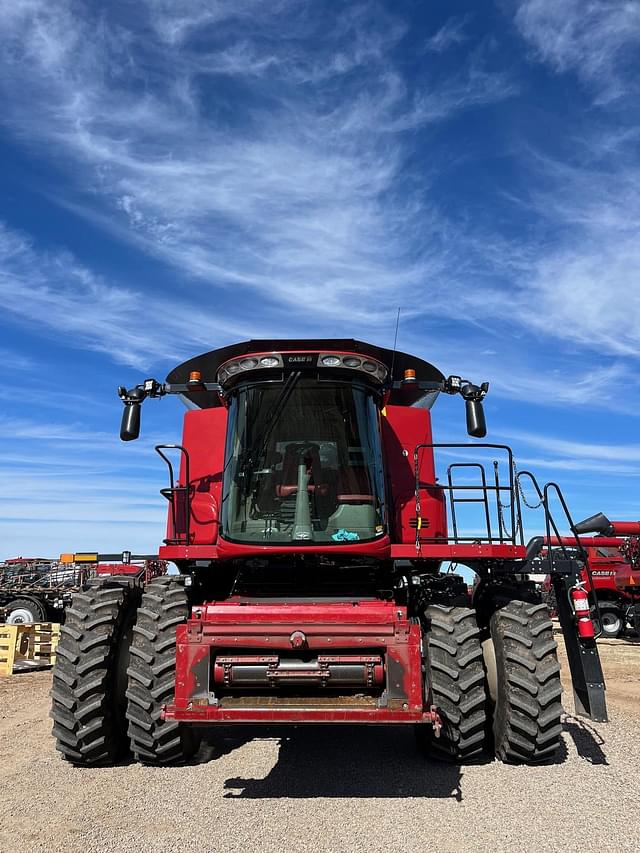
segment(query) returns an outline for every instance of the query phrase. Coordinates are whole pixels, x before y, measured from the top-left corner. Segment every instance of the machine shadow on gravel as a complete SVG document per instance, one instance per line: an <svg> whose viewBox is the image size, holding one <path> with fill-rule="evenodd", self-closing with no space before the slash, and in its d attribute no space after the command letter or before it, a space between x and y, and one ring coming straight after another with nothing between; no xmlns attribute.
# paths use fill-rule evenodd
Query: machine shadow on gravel
<svg viewBox="0 0 640 853"><path fill-rule="evenodd" d="M572 740L580 757L584 760L594 765L608 765L609 763L603 748L605 741L596 729L589 725L586 721L568 715L563 722L563 728L568 734Z"/></svg>
<svg viewBox="0 0 640 853"><path fill-rule="evenodd" d="M280 737L279 759L265 778L232 777L225 781L226 798L367 798L371 797L400 798L412 797L454 799L460 802L463 798L461 784L464 766L428 760L417 750L412 730L402 728L346 726L342 727L319 726L315 727L283 727L257 731L252 728L251 735Z"/></svg>

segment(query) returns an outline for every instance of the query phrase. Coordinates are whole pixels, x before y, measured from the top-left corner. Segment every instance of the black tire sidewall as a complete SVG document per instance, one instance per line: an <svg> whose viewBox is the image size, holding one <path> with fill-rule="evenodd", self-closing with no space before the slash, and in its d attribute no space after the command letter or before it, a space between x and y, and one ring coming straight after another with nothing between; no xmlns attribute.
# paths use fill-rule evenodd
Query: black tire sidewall
<svg viewBox="0 0 640 853"><path fill-rule="evenodd" d="M19 609L29 610L35 618L31 622L23 623L12 623L15 624L35 624L46 621L47 613L46 606L34 598L17 598L10 602L6 607L6 620L10 617L11 613Z"/></svg>

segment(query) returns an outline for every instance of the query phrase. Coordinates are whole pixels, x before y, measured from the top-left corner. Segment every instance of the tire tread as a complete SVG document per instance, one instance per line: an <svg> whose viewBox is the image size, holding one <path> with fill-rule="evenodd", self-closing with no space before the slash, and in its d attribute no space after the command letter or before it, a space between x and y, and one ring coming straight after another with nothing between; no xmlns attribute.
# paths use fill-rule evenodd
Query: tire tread
<svg viewBox="0 0 640 853"><path fill-rule="evenodd" d="M423 731L431 755L446 760L459 762L477 759L482 752L485 739L486 715L486 694L480 634L474 610L463 607L448 607L437 605L430 605L424 610L427 623L426 638L426 659L429 702L437 707L442 721L442 730L438 738L426 731L424 725L419 727L418 732Z"/></svg>
<svg viewBox="0 0 640 853"><path fill-rule="evenodd" d="M493 735L496 756L502 761L514 763L534 763L551 758L559 744L562 730L560 722L562 712L560 674L552 625L546 605L514 600L497 610L491 618L490 629L496 656L498 691L493 723Z"/></svg>

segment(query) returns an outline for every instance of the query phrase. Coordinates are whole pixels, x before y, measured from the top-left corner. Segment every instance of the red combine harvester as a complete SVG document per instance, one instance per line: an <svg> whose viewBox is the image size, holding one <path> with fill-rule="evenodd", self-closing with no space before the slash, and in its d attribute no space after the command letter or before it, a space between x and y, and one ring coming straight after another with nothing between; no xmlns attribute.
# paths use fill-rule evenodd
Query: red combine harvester
<svg viewBox="0 0 640 853"><path fill-rule="evenodd" d="M413 723L420 743L434 755L456 761L473 760L487 747L504 761L531 762L552 757L561 736L561 685L551 620L533 585L522 580L542 551L545 536L524 545L519 493L525 478L538 491L548 539L561 535L550 511L551 498L561 506L568 529L574 529L564 500L555 483L540 488L530 472L516 474L510 447L486 443L434 444L429 410L440 392L465 399L468 434L477 439L486 435L482 402L488 388L441 372L419 358L353 340L272 340L241 343L198 356L175 368L163 384L151 379L119 394L125 406L120 437L126 441L139 437L141 404L146 398L178 393L187 403L182 444L156 447L169 471L167 533L158 556L175 564L180 574L153 579L144 587L122 578L95 581L74 597L61 637L52 688L53 733L63 757L79 765L113 762L129 749L144 764L169 764L187 760L196 750L203 725L243 723ZM578 561L562 546L547 555L547 568L556 589L578 712L606 721L603 679ZM480 577L471 602L464 579L450 570L452 562L466 565ZM487 464L463 459L483 454L492 458ZM443 474L436 476L441 458L447 463Z"/></svg>
<svg viewBox="0 0 640 853"><path fill-rule="evenodd" d="M579 543L588 559L581 572L584 587L592 596L592 616L603 637L616 638L628 630L640 633L640 522L620 521L610 521L603 513L598 514L576 524L575 529L579 536ZM572 550L576 559L580 559L580 554L575 550L576 543L573 537L551 538L552 548L560 543L567 549ZM593 532L595 536L586 536Z"/></svg>

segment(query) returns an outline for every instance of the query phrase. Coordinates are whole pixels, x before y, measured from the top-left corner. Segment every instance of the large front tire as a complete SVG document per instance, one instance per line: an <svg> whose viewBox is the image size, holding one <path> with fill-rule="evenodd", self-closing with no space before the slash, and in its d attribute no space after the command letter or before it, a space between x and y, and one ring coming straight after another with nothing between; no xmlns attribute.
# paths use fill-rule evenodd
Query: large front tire
<svg viewBox="0 0 640 853"><path fill-rule="evenodd" d="M562 706L560 700L562 691L556 643L553 637L552 625L546 605L529 603L522 601L512 601L491 615L490 633L495 661L495 676L493 734L496 757L504 762L517 763L535 763L553 758L560 742Z"/></svg>
<svg viewBox="0 0 640 853"><path fill-rule="evenodd" d="M62 627L53 670L52 701L53 734L57 741L56 746L65 760L81 766L113 764L128 753L127 727L125 715L125 686L121 676L127 662L131 626L140 595L140 589L133 584L126 586L107 582L92 586L74 595Z"/></svg>
<svg viewBox="0 0 640 853"><path fill-rule="evenodd" d="M421 745L434 757L453 762L464 762L477 759L482 753L485 739L486 715L486 697L482 650L475 612L468 608L431 605L425 609L427 704L436 706L442 723L441 736L435 737L432 729L425 724L418 726L416 730Z"/></svg>
<svg viewBox="0 0 640 853"><path fill-rule="evenodd" d="M131 747L137 759L144 764L153 765L179 764L191 758L197 750L200 741L194 727L161 718L163 706L173 701L175 690L176 656L176 627L188 620L189 604L186 590L180 578L163 576L149 582L142 599L133 631L127 693L128 703L127 714Z"/></svg>

